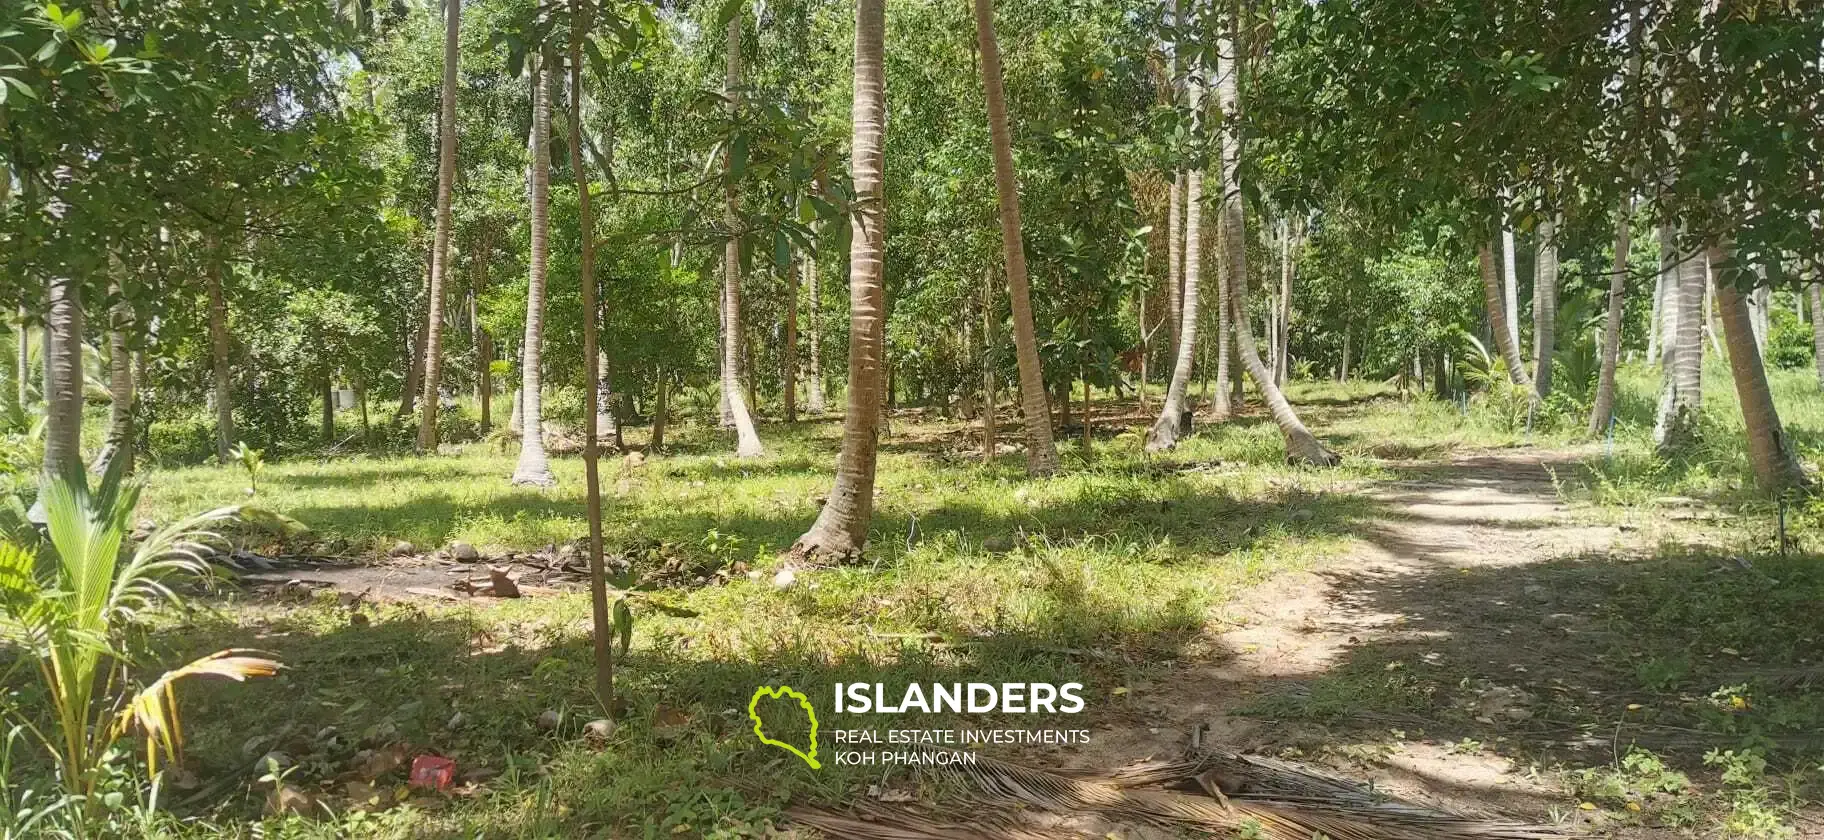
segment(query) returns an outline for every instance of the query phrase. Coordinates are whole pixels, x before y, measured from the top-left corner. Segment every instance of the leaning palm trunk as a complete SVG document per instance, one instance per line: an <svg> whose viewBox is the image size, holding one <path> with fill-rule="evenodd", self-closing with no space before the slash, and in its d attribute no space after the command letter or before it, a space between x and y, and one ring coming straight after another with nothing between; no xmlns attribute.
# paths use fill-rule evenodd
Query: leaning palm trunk
<svg viewBox="0 0 1824 840"><path fill-rule="evenodd" d="M1179 298L1178 327L1174 332L1177 337L1172 373L1159 417L1150 429L1145 445L1148 452L1171 449L1187 431L1183 424L1187 392L1194 365L1199 309L1201 258L1201 215L1203 172L1193 169L1187 176L1182 281L1182 292ZM1198 90L1192 88L1193 109L1197 108Z"/></svg>
<svg viewBox="0 0 1824 840"><path fill-rule="evenodd" d="M520 454L512 480L514 485L555 486L556 480L550 469L542 433L542 336L547 280L549 224L550 123L551 109L547 62L541 56L532 72L533 108L531 186L530 263L521 377L522 428Z"/></svg>
<svg viewBox="0 0 1824 840"><path fill-rule="evenodd" d="M446 18L440 103L438 180L427 306L426 332L423 344L424 372L422 383L422 410L416 447L421 451L435 451L438 442L437 417L440 406L445 281L448 275L456 153L456 98L461 6L460 0L444 0Z"/></svg>
<svg viewBox="0 0 1824 840"><path fill-rule="evenodd" d="M725 154L724 220L729 229L729 237L724 246L722 299L724 332L721 361L722 393L728 416L737 433L736 455L743 458L758 457L765 454L742 385L741 350L745 340L741 327L740 307L741 261L737 193L733 170L734 156L732 144ZM726 32L726 75L724 91L731 116L739 109L741 100L738 90L741 82L741 23L738 15L729 21Z"/></svg>
<svg viewBox="0 0 1824 840"><path fill-rule="evenodd" d="M1225 283L1219 282L1215 284L1217 314L1215 325L1216 329L1215 342L1216 347L1215 384L1211 396L1211 414L1216 420L1228 417L1239 402L1231 392L1232 382L1235 382L1232 363L1234 343L1232 319L1227 305L1228 295Z"/></svg>
<svg viewBox="0 0 1824 840"><path fill-rule="evenodd" d="M1633 199L1631 194L1624 201L1616 226L1612 268L1606 315L1603 332L1603 346L1600 372L1588 426L1588 434L1593 436L1601 435L1611 422L1616 396L1616 378L1620 355L1624 301L1631 243Z"/></svg>
<svg viewBox="0 0 1824 840"><path fill-rule="evenodd" d="M1502 282L1495 264L1492 244L1484 243L1478 249L1479 269L1483 283L1486 309L1491 332L1496 341L1511 383L1532 391L1532 385L1520 354L1518 343L1508 322L1506 307L1503 302Z"/></svg>
<svg viewBox="0 0 1824 840"><path fill-rule="evenodd" d="M81 472L81 435L84 380L82 354L84 335L84 321L79 282L70 278L56 278L47 283L48 303L44 335L44 366L45 432L43 471L48 480Z"/></svg>
<svg viewBox="0 0 1824 840"><path fill-rule="evenodd" d="M1288 462L1334 467L1341 459L1319 442L1304 425L1275 382L1275 377L1260 358L1247 312L1248 297L1245 213L1242 201L1239 165L1243 149L1239 118L1241 107L1237 81L1242 69L1234 29L1238 15L1232 16L1218 38L1218 100L1222 115L1219 235L1222 241L1221 278L1240 357L1286 441Z"/></svg>
<svg viewBox="0 0 1824 840"><path fill-rule="evenodd" d="M1807 289L1811 312L1812 341L1814 352L1814 363L1818 376L1820 387L1824 387L1824 283L1811 283ZM24 403L23 384L21 402ZM24 369L23 362L20 369Z"/></svg>
<svg viewBox="0 0 1824 840"><path fill-rule="evenodd" d="M107 331L110 405L109 420L105 439L90 468L96 474L105 474L116 459L121 461L120 471L123 475L132 473L134 462L134 424L137 406L132 353L128 346L127 333L130 317L130 307L123 301L117 301L110 310L110 323ZM117 295L120 289L116 283L113 290Z"/></svg>
<svg viewBox="0 0 1824 840"><path fill-rule="evenodd" d="M1741 272L1729 271L1718 276L1716 292L1732 375L1743 413L1750 464L1757 483L1763 491L1776 494L1804 488L1808 482L1782 429L1782 425L1772 399L1753 327L1753 312L1731 276ZM1733 260L1732 247L1727 242L1709 247L1710 261L1721 273Z"/></svg>
<svg viewBox="0 0 1824 840"><path fill-rule="evenodd" d="M855 36L851 171L857 203L853 208L849 282L851 320L847 398L843 437L835 483L814 525L792 546L792 554L801 558L849 559L859 556L865 546L872 515L884 348L884 223L882 180L883 170L885 0L858 0ZM985 0L976 0L979 16Z"/></svg>
<svg viewBox="0 0 1824 840"><path fill-rule="evenodd" d="M1549 396L1552 387L1559 259L1555 224L1549 220L1540 224L1537 233L1534 296L1534 380L1536 397L1542 400Z"/></svg>
<svg viewBox="0 0 1824 840"><path fill-rule="evenodd" d="M1676 286L1671 301L1676 311L1675 330L1668 338L1670 365L1665 376L1654 429L1654 442L1663 454L1681 451L1695 439L1702 405L1701 377L1704 351L1703 332L1704 314L1701 309L1707 288L1705 264L1700 255L1677 261L1675 268Z"/></svg>
<svg viewBox="0 0 1824 840"><path fill-rule="evenodd" d="M1030 288L1022 242L1019 200L1011 149L1009 120L1004 98L1001 63L993 28L993 10L990 0L973 0L975 26L990 129L1006 275L1009 287L1027 447L1027 467L1030 475L1048 475L1057 471L1059 465L1050 425L1050 415L1030 303Z"/></svg>

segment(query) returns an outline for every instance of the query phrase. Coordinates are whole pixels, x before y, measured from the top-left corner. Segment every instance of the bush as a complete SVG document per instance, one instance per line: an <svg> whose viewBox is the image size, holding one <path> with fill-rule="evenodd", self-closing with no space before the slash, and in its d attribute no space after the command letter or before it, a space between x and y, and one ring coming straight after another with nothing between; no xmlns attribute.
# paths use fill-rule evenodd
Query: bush
<svg viewBox="0 0 1824 840"><path fill-rule="evenodd" d="M543 398L541 415L544 422L555 424L565 431L580 434L585 429L584 404L585 394L582 388L574 386L564 386L559 388L548 390Z"/></svg>
<svg viewBox="0 0 1824 840"><path fill-rule="evenodd" d="M213 418L199 413L169 418L159 418L147 427L147 456L154 462L165 465L188 465L206 462L215 455L215 426Z"/></svg>
<svg viewBox="0 0 1824 840"><path fill-rule="evenodd" d="M1799 323L1795 313L1781 309L1777 309L1772 312L1765 357L1769 366L1781 369L1796 369L1806 367L1813 363L1812 335L1809 328Z"/></svg>

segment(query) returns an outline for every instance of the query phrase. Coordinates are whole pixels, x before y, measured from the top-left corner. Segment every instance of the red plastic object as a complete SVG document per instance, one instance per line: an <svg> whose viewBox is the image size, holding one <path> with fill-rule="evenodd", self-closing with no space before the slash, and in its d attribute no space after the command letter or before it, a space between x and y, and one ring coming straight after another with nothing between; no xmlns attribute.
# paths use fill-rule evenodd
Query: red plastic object
<svg viewBox="0 0 1824 840"><path fill-rule="evenodd" d="M415 788L427 788L441 791L449 789L455 778L456 764L452 759L433 755L420 755L415 758L411 766L408 784Z"/></svg>

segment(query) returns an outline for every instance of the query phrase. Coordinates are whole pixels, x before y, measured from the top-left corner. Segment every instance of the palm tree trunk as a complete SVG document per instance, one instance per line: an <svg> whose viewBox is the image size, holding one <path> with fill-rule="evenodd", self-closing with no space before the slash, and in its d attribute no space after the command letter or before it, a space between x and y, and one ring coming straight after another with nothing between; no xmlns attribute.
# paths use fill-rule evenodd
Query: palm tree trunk
<svg viewBox="0 0 1824 840"><path fill-rule="evenodd" d="M1185 258L1184 239L1184 201L1188 178L1187 173L1182 170L1174 173L1168 194L1168 220L1167 224L1168 252L1167 288L1168 296L1168 347L1177 348L1182 319L1183 263Z"/></svg>
<svg viewBox="0 0 1824 840"><path fill-rule="evenodd" d="M440 103L438 180L424 347L423 407L417 442L419 452L434 452L438 443L437 416L440 406L444 289L449 263L456 153L456 96L459 58L460 0L444 0L446 18Z"/></svg>
<svg viewBox="0 0 1824 840"><path fill-rule="evenodd" d="M43 472L48 479L82 476L81 441L84 377L82 356L83 350L84 321L79 282L69 278L56 278L47 282L48 302L44 336L45 403L46 415Z"/></svg>
<svg viewBox="0 0 1824 840"><path fill-rule="evenodd" d="M655 395L648 454L655 454L663 451L666 428L668 423L669 399L669 373L660 367L655 374Z"/></svg>
<svg viewBox="0 0 1824 840"><path fill-rule="evenodd" d="M408 325L415 323L412 334L408 336L406 373L399 404L395 412L395 418L409 417L414 413L425 372L425 360L424 349L427 341L428 318L408 318ZM428 266L420 292L428 298L430 271Z"/></svg>
<svg viewBox="0 0 1824 840"><path fill-rule="evenodd" d="M132 353L128 345L128 332L131 321L131 310L124 300L117 299L110 309L107 329L110 406L109 422L103 445L91 465L91 471L104 475L116 459L120 460L119 470L123 476L133 471L135 451L135 420L137 409ZM120 287L117 281L110 283L110 293L118 298Z"/></svg>
<svg viewBox="0 0 1824 840"><path fill-rule="evenodd" d="M588 0L571 0L572 21L569 48L569 76L568 141L570 162L577 189L580 249L579 272L583 341L585 416L591 419L584 432L585 514L588 524L587 558L590 576L595 694L607 717L614 717L614 664L612 646L615 635L608 601L605 561L603 556L602 505L599 470L599 416L602 409L600 387L603 381L599 351L599 313L595 269L594 231L589 176L583 160L581 114L584 91L582 72L584 35L589 29ZM445 0L455 5L460 0Z"/></svg>
<svg viewBox="0 0 1824 840"><path fill-rule="evenodd" d="M1661 313L1666 294L1665 278L1663 273L1656 272L1649 320L1647 325L1648 341L1645 359L1656 361L1660 359Z"/></svg>
<svg viewBox="0 0 1824 840"><path fill-rule="evenodd" d="M982 299L982 332L981 365L983 381L982 406L983 438L983 463L991 463L995 457L997 445L996 432L996 405L998 396L992 361L994 342L994 289L992 268L985 266Z"/></svg>
<svg viewBox="0 0 1824 840"><path fill-rule="evenodd" d="M1290 320L1292 312L1292 298L1296 277L1296 262L1293 256L1298 243L1297 234L1292 223L1289 219L1286 223L1286 250L1278 302L1277 333L1277 345L1274 355L1276 384L1283 389L1288 382L1290 363Z"/></svg>
<svg viewBox="0 0 1824 840"><path fill-rule="evenodd" d="M1701 255L1676 262L1677 284L1671 301L1676 311L1675 330L1669 337L1670 366L1665 377L1655 424L1654 441L1662 453L1675 453L1687 447L1696 437L1702 402L1701 377L1704 351L1703 330L1704 314L1701 310L1707 288L1705 264Z"/></svg>
<svg viewBox="0 0 1824 840"><path fill-rule="evenodd" d="M821 358L821 306L820 285L815 252L806 252L804 262L804 281L809 289L809 330L807 399L806 408L811 414L822 415L827 409L825 399Z"/></svg>
<svg viewBox="0 0 1824 840"><path fill-rule="evenodd" d="M1624 201L1616 226L1613 259L1606 315L1603 332L1603 345L1599 377L1587 430L1591 437L1601 435L1611 422L1616 398L1616 378L1619 362L1623 327L1624 305L1632 232L1633 198L1631 193Z"/></svg>
<svg viewBox="0 0 1824 840"><path fill-rule="evenodd" d="M1223 243L1220 275L1227 292L1227 302L1242 363L1254 381L1286 441L1288 462L1334 467L1341 458L1322 445L1303 424L1274 381L1272 373L1263 363L1258 353L1247 311L1247 282L1246 227L1239 168L1243 147L1238 120L1242 107L1238 87L1242 46L1237 43L1235 29L1240 14L1238 4L1230 4L1231 13L1217 42L1218 105L1222 115L1221 148L1219 189L1221 198L1217 232Z"/></svg>
<svg viewBox="0 0 1824 840"><path fill-rule="evenodd" d="M1536 398L1543 400L1550 394L1552 382L1559 262L1555 223L1547 219L1539 225L1536 237L1536 251L1534 297L1534 349L1533 356L1535 364L1534 382Z"/></svg>
<svg viewBox="0 0 1824 840"><path fill-rule="evenodd" d="M1814 364L1818 376L1820 387L1824 387L1824 283L1813 282L1807 289L1812 317L1811 324L1814 354ZM24 402L22 383L22 402ZM22 360L21 369L25 366Z"/></svg>
<svg viewBox="0 0 1824 840"><path fill-rule="evenodd" d="M18 313L16 344L16 384L18 406L22 411L30 405L30 333L27 310L22 305ZM1820 367L1821 381L1824 381L1824 367ZM1824 355L1821 355L1821 365L1824 365Z"/></svg>
<svg viewBox="0 0 1824 840"><path fill-rule="evenodd" d="M1492 243L1483 243L1478 250L1479 269L1483 282L1486 308L1492 335L1506 366L1510 383L1532 390L1532 383L1526 371L1519 349L1517 331L1510 327L1502 295L1502 284L1495 266Z"/></svg>
<svg viewBox="0 0 1824 840"><path fill-rule="evenodd" d="M1705 280L1702 303L1702 330L1708 338L1713 352L1720 354L1724 352L1721 342L1720 331L1716 322L1715 301L1715 284L1714 271L1709 261L1709 256L1707 252L1703 257L1703 268Z"/></svg>
<svg viewBox="0 0 1824 840"><path fill-rule="evenodd" d="M480 429L484 435L492 428L491 406L494 386L492 378L492 364L495 352L492 337L477 317L475 332L475 347L477 359L479 419ZM485 233L475 255L475 276L473 293L479 311L479 303L487 287L487 272L491 254L491 233Z"/></svg>
<svg viewBox="0 0 1824 840"><path fill-rule="evenodd" d="M208 324L211 358L212 401L216 417L216 449L219 462L225 464L230 461L232 449L237 435L234 421L229 368L229 338L227 328L227 308L222 283L223 259L219 243L212 239L207 250L207 263L204 277L208 302Z"/></svg>
<svg viewBox="0 0 1824 840"><path fill-rule="evenodd" d="M1059 465L1050 425L1050 414L1030 302L1030 287L1023 247L1020 207L1011 150L1009 119L1004 97L1001 62L994 33L992 0L972 0L975 28L988 115L997 192L1005 269L1008 281L1027 448L1027 472L1034 476L1054 474Z"/></svg>
<svg viewBox="0 0 1824 840"><path fill-rule="evenodd" d="M816 522L791 548L797 558L857 558L865 546L872 515L884 339L884 224L882 180L883 170L885 0L857 0L852 118L851 175L858 201L852 212L850 267L850 301L851 321L847 399L842 446L833 487ZM976 0L980 19L983 0Z"/></svg>
<svg viewBox="0 0 1824 840"><path fill-rule="evenodd" d="M733 170L733 144L725 153L724 219L731 234L724 247L723 276L724 339L721 366L722 389L729 416L737 432L737 456L744 458L758 457L764 454L764 448L757 434L748 399L743 393L741 361L745 335L741 327L740 306L741 262L740 239L736 232L741 222L738 212L737 191ZM731 115L738 111L741 101L740 89L742 68L741 45L741 19L738 15L729 21L726 31L726 73L724 90Z"/></svg>
<svg viewBox="0 0 1824 840"><path fill-rule="evenodd" d="M1145 446L1148 451L1160 451L1172 448L1186 432L1183 421L1186 410L1186 395L1195 363L1201 268L1201 216L1203 173L1195 170L1188 172L1184 218L1183 287L1179 302L1178 335L1172 374L1159 416L1149 431ZM1198 107L1199 92L1194 86L1191 93L1193 111Z"/></svg>
<svg viewBox="0 0 1824 840"><path fill-rule="evenodd" d="M782 355L782 412L787 423L797 422L798 336L798 311L799 273L796 265L788 265L786 269L786 308L784 330L784 345Z"/></svg>
<svg viewBox="0 0 1824 840"><path fill-rule="evenodd" d="M1517 267L1515 235L1512 229L1504 226L1502 230L1502 260L1504 299L1504 319L1509 337L1517 349L1521 344L1517 289Z"/></svg>
<svg viewBox="0 0 1824 840"><path fill-rule="evenodd" d="M530 198L531 209L529 278L521 376L522 428L520 453L512 480L512 484L547 487L555 486L556 480L550 469L542 434L542 337L549 249L549 200L551 91L549 62L541 56L532 72L533 112L531 145Z"/></svg>
<svg viewBox="0 0 1824 840"><path fill-rule="evenodd" d="M1656 325L1659 336L1658 354L1655 359L1661 367L1663 375L1669 376L1672 368L1679 322L1679 305L1681 285L1675 226L1663 223L1658 228L1658 236L1661 258L1659 281L1663 296Z"/></svg>
<svg viewBox="0 0 1824 840"><path fill-rule="evenodd" d="M1745 297L1736 287L1732 279L1726 277L1715 287L1728 347L1728 357L1744 419L1750 464L1757 483L1763 491L1773 494L1804 488L1808 482L1791 449L1772 399L1753 327L1753 314ZM1730 245L1723 243L1709 248L1711 262L1719 268L1729 266L1733 259Z"/></svg>

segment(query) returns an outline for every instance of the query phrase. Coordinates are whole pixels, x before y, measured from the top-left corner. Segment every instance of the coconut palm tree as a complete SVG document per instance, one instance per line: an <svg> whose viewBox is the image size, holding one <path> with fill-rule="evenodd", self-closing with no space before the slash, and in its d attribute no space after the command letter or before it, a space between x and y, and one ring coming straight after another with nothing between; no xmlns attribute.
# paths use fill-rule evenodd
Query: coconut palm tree
<svg viewBox="0 0 1824 840"><path fill-rule="evenodd" d="M1220 194L1218 232L1223 242L1221 275L1241 362L1254 381L1286 441L1288 461L1330 467L1340 462L1340 458L1320 443L1304 425L1278 387L1273 374L1259 356L1247 310L1247 260L1245 248L1246 229L1239 171L1243 136L1238 123L1241 105L1237 83L1241 71L1236 32L1241 11L1232 4L1217 45L1217 97L1222 119L1220 171Z"/></svg>
<svg viewBox="0 0 1824 840"><path fill-rule="evenodd" d="M116 459L121 459L121 474L131 474L134 464L134 427L136 407L136 393L131 352L128 346L128 332L132 310L120 296L121 292L118 282L110 283L110 292L116 299L109 311L109 321L106 333L108 344L107 360L109 377L110 412L104 442L91 465L91 471L104 475Z"/></svg>
<svg viewBox="0 0 1824 840"><path fill-rule="evenodd" d="M1194 363L1199 315L1201 256L1201 219L1203 172L1193 168L1187 173L1185 195L1182 290L1178 298L1179 320L1174 364L1160 415L1150 430L1145 445L1150 452L1171 449L1187 431L1183 426L1186 393ZM1193 112L1199 108L1200 90L1194 84L1190 94Z"/></svg>
<svg viewBox="0 0 1824 840"><path fill-rule="evenodd" d="M1502 282L1494 256L1492 243L1485 242L1478 247L1478 265L1484 289L1485 305L1492 333L1512 384L1532 390L1532 382L1526 371L1514 332L1510 327L1507 308L1504 303Z"/></svg>
<svg viewBox="0 0 1824 840"><path fill-rule="evenodd" d="M229 338L227 328L227 308L223 285L224 258L218 240L212 237L206 248L204 280L208 304L208 325L211 373L211 399L216 417L215 439L218 462L222 464L232 463L232 451L237 435L234 421L229 363Z"/></svg>
<svg viewBox="0 0 1824 840"><path fill-rule="evenodd" d="M1659 403L1654 430L1655 445L1664 453L1681 451L1695 439L1702 405L1701 377L1704 351L1703 333L1704 315L1702 308L1708 284L1703 254L1679 255L1676 249L1677 237L1673 234L1665 240L1674 246L1666 258L1672 260L1675 283L1670 303L1675 315L1675 329L1666 339L1669 362Z"/></svg>
<svg viewBox="0 0 1824 840"><path fill-rule="evenodd" d="M882 180L883 169L885 0L858 0L855 33L851 173L857 201L853 209L849 280L851 321L847 402L842 443L834 485L821 512L809 531L796 541L791 551L800 558L853 558L864 548L872 515L884 348L884 223Z"/></svg>
<svg viewBox="0 0 1824 840"><path fill-rule="evenodd" d="M1536 236L1535 280L1533 305L1534 331L1534 391L1538 399L1543 399L1549 395L1551 389L1557 303L1557 288L1559 269L1558 247L1555 239L1557 226L1548 219L1539 225Z"/></svg>
<svg viewBox="0 0 1824 840"><path fill-rule="evenodd" d="M1824 388L1824 283L1814 283L1808 285L1807 292L1810 306L1814 361L1820 385ZM21 403L24 404L24 389L21 385ZM21 370L25 370L25 363L21 362Z"/></svg>
<svg viewBox="0 0 1824 840"><path fill-rule="evenodd" d="M1632 230L1633 198L1631 194L1625 198L1617 221L1607 309L1603 333L1603 345L1601 366L1588 426L1588 433L1592 436L1601 435L1608 426L1613 413L1616 393L1616 377L1620 354L1624 297L1628 275L1628 266ZM1649 321L1650 332L1654 324Z"/></svg>
<svg viewBox="0 0 1824 840"><path fill-rule="evenodd" d="M550 469L542 437L541 359L548 259L550 150L549 143L551 108L548 62L541 56L536 59L531 72L533 100L530 182L531 223L530 230L531 247L524 342L522 347L521 400L523 413L520 454L512 480L514 485L555 486L556 480Z"/></svg>
<svg viewBox="0 0 1824 840"><path fill-rule="evenodd" d="M729 237L724 246L722 306L724 330L721 357L722 396L730 419L737 432L737 457L760 457L764 452L741 383L743 334L741 326L740 286L741 280L740 220L734 170L734 153L732 142L724 155L725 167L724 219L729 229ZM731 118L739 110L742 67L740 17L738 13L726 26L726 71L724 93Z"/></svg>
<svg viewBox="0 0 1824 840"><path fill-rule="evenodd" d="M1765 491L1778 494L1805 487L1808 482L1783 431L1769 388L1747 297L1735 284L1742 272L1733 265L1732 247L1727 241L1710 245L1709 252L1710 263L1718 269L1716 292L1732 375L1743 414L1750 462L1757 484Z"/></svg>
<svg viewBox="0 0 1824 840"><path fill-rule="evenodd" d="M445 282L448 275L456 153L456 93L458 81L461 0L445 0L445 30L440 107L438 180L427 306L426 330L422 348L425 363L422 384L422 410L416 447L422 451L434 451L437 445L437 415L440 407L441 355L444 312L443 302Z"/></svg>
<svg viewBox="0 0 1824 840"><path fill-rule="evenodd" d="M48 302L44 334L44 395L46 420L43 469L47 480L82 470L80 454L84 380L82 354L84 335L84 318L79 283L72 278L61 277L50 280L46 286Z"/></svg>
<svg viewBox="0 0 1824 840"><path fill-rule="evenodd" d="M992 0L973 0L976 35L990 130L1005 268L1008 282L1027 449L1027 468L1030 475L1040 476L1055 473L1059 465L1051 430L1049 406L1044 385L1030 301L1030 286L1023 248L1018 191L1012 156L1008 114L1003 90L1001 62L993 27Z"/></svg>
<svg viewBox="0 0 1824 840"><path fill-rule="evenodd" d="M815 252L807 251L803 264L804 282L809 288L808 310L809 310L807 409L812 414L823 414L826 410L825 397L822 378L821 349L821 304L820 285Z"/></svg>

